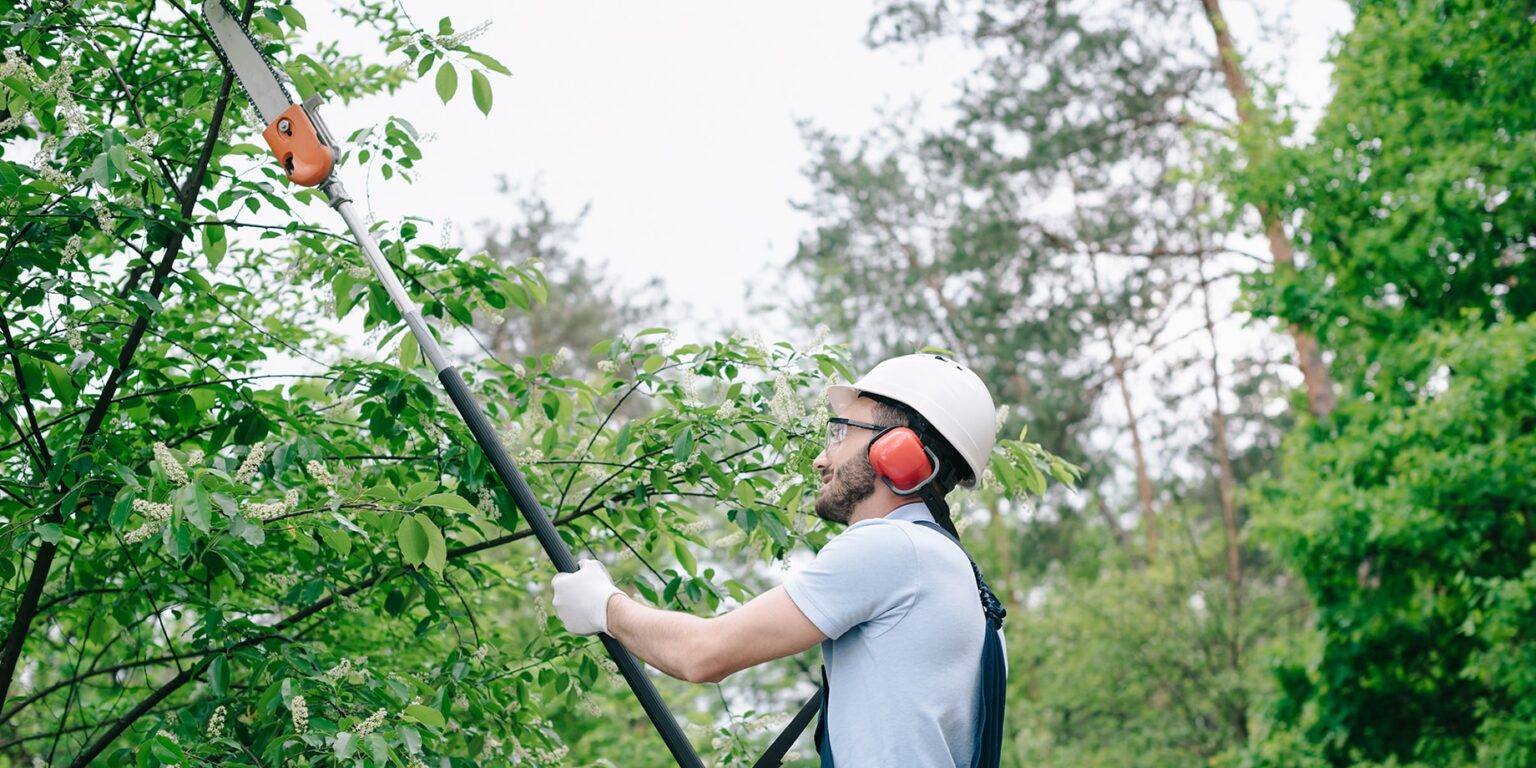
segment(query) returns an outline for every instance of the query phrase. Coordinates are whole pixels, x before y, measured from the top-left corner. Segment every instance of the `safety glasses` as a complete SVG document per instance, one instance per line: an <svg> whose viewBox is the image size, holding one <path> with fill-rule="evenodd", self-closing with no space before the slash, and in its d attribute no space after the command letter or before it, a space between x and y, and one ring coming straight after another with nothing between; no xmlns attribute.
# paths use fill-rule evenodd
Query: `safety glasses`
<svg viewBox="0 0 1536 768"><path fill-rule="evenodd" d="M886 425L875 424L853 420L841 417L834 417L829 419L825 447L829 450L846 438L848 427L856 427L877 432L887 429Z"/></svg>

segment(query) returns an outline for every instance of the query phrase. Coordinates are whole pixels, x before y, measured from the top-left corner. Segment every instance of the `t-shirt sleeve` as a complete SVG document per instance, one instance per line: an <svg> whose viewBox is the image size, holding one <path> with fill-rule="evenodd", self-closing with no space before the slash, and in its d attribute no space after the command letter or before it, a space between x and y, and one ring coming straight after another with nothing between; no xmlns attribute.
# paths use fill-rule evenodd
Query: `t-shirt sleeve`
<svg viewBox="0 0 1536 768"><path fill-rule="evenodd" d="M827 638L836 639L854 627L867 622L878 622L882 633L901 620L915 601L918 583L916 576L916 550L909 536L893 523L882 521L853 526L831 540L808 566L791 575L783 585L794 603Z"/></svg>

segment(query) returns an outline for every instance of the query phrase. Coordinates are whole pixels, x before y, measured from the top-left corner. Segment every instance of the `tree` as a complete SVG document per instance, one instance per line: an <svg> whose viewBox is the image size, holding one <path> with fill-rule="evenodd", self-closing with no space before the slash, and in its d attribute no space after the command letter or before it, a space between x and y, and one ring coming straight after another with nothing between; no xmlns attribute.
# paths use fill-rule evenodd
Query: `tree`
<svg viewBox="0 0 1536 768"><path fill-rule="evenodd" d="M4 12L0 181L0 337L0 520L0 611L5 639L0 675L0 762L264 765L504 765L654 754L654 734L606 674L595 643L560 632L539 601L551 572L419 354L394 307L313 191L290 188L239 116L246 101L216 61L197 16L178 3L122 2L19 7ZM838 349L797 350L728 340L686 344L649 331L593 345L594 369L575 373L551 350L532 350L521 371L492 359L466 365L467 377L571 546L610 560L621 581L657 604L704 612L738 601L759 583L753 567L828 536L803 513L809 461L824 425L804 393L847 370ZM303 97L321 91L336 101L392 90L429 73L446 102L466 71L477 107L490 107L488 73L505 71L444 19L429 33L393 5L362 1L337 7L344 20L377 33L385 54L372 60L311 37L295 7L247 4L244 16ZM544 300L551 282L533 266L426 243L411 220L375 224L382 249L437 333L451 338L483 314L524 311ZM351 137L342 173L371 160L383 176L407 178L421 156L412 125L397 117ZM1020 498L1057 466L1037 447L1004 440L993 466L1001 486ZM765 739L728 713L691 712L698 727L726 738L713 754L744 755ZM339 353L352 334L367 339L362 352ZM620 407L642 397L654 405L629 414ZM796 693L768 689L765 704ZM613 698L611 718L594 717Z"/></svg>
<svg viewBox="0 0 1536 768"><path fill-rule="evenodd" d="M1250 300L1264 311L1319 330L1321 343L1337 352L1334 369L1342 389L1335 425L1304 423L1287 441L1283 470L1267 488L1262 519L1275 548L1304 580L1315 607L1319 646L1282 666L1273 763L1529 766L1536 763L1536 741L1529 728L1531 685L1515 667L1530 660L1529 605L1536 508L1527 478L1533 455L1532 313L1530 244L1536 231L1536 199L1531 192L1533 107L1529 86L1536 42L1526 8L1467 0L1439 3L1358 2L1358 19L1335 56L1335 95L1312 143L1258 164L1245 175L1242 193L1265 202L1295 195L1303 212L1297 231L1314 262L1305 270L1254 282Z"/></svg>

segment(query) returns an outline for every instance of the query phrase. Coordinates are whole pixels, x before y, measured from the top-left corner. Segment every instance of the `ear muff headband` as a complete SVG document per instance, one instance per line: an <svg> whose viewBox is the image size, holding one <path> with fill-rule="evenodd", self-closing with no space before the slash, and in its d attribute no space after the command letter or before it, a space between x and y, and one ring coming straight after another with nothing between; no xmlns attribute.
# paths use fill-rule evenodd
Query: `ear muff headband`
<svg viewBox="0 0 1536 768"><path fill-rule="evenodd" d="M871 467L893 492L901 496L912 496L933 482L939 473L940 466L937 456L923 444L915 431L907 427L888 427L876 434L869 444L867 450Z"/></svg>

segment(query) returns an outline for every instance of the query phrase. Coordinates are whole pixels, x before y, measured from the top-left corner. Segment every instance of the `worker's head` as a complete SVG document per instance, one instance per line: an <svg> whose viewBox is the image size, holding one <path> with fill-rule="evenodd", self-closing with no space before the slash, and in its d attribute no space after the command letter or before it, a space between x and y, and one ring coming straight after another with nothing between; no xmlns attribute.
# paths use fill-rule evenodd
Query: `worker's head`
<svg viewBox="0 0 1536 768"><path fill-rule="evenodd" d="M939 355L910 355L883 361L853 385L829 386L827 395L837 415L829 422L826 447L813 464L823 476L824 487L816 502L817 515L836 522L848 522L861 507L876 517L907 502L918 488L929 483L942 495L958 485L973 485L988 462L995 438L995 408L986 387L971 370Z"/></svg>

